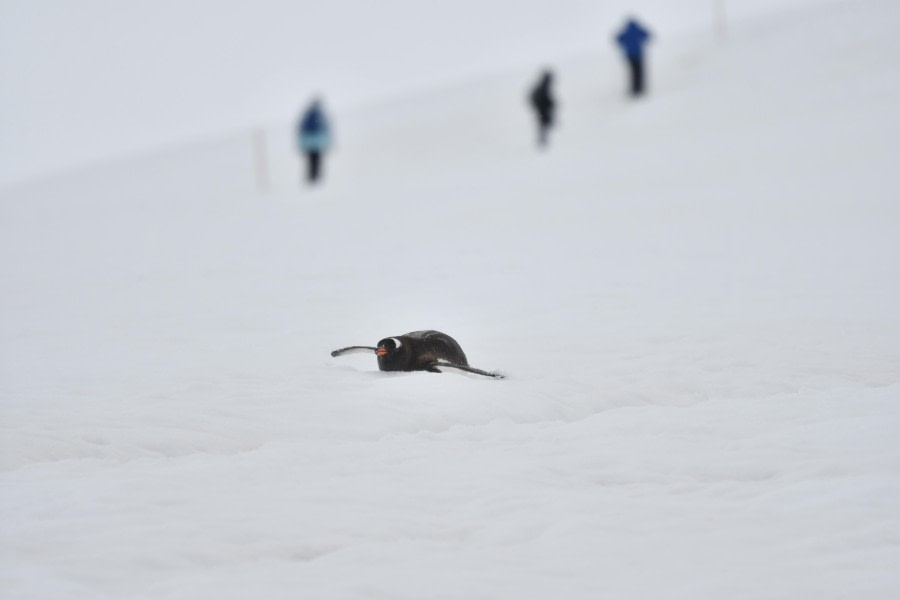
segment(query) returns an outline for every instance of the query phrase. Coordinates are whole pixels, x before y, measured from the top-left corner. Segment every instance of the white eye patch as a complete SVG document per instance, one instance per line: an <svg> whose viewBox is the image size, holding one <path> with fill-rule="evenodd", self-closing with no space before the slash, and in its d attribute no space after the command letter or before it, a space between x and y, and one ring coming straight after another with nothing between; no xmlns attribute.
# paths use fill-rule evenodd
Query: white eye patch
<svg viewBox="0 0 900 600"><path fill-rule="evenodd" d="M388 338L392 340L393 340L396 345L396 348L399 349L402 345L401 341L396 338Z"/></svg>

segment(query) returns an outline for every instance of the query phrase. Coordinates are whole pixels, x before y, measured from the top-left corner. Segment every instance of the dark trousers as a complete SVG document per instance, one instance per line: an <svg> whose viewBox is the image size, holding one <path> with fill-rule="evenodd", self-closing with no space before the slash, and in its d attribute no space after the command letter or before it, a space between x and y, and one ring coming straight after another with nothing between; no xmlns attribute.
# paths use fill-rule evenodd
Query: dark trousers
<svg viewBox="0 0 900 600"><path fill-rule="evenodd" d="M551 113L547 112L542 112L538 114L538 145L542 147L547 145L549 131L553 124L553 117Z"/></svg>
<svg viewBox="0 0 900 600"><path fill-rule="evenodd" d="M628 61L630 69L631 85L631 96L641 96L644 92L644 72L643 57L628 57Z"/></svg>
<svg viewBox="0 0 900 600"><path fill-rule="evenodd" d="M321 153L317 151L307 151L307 180L310 184L316 182L320 178L321 170Z"/></svg>

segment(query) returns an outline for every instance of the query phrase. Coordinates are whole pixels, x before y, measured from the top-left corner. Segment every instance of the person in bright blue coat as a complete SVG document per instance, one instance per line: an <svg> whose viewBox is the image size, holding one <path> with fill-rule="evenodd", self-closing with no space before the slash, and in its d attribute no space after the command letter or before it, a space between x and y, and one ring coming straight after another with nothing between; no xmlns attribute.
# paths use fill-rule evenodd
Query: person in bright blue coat
<svg viewBox="0 0 900 600"><path fill-rule="evenodd" d="M320 179L322 170L321 164L323 155L331 146L331 136L329 124L322 107L321 101L316 99L309 106L299 121L297 130L299 150L307 156L307 181L311 184L315 183Z"/></svg>
<svg viewBox="0 0 900 600"><path fill-rule="evenodd" d="M616 37L616 41L621 48L629 65L631 84L631 95L637 97L644 93L645 86L644 75L644 46L651 40L651 34L633 18L628 20Z"/></svg>

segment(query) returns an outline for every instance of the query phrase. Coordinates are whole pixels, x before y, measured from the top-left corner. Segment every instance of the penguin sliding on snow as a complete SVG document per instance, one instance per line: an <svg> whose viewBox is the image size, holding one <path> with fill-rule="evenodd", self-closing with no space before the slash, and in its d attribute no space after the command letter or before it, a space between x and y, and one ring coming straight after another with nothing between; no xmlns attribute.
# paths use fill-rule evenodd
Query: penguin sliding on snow
<svg viewBox="0 0 900 600"><path fill-rule="evenodd" d="M503 374L481 370L469 366L465 354L457 342L447 334L433 330L411 332L403 335L385 338L379 341L377 347L363 346L352 346L332 351L330 356L335 357L353 353L375 353L380 371L422 371L435 372L458 371L476 374L494 378L503 378Z"/></svg>

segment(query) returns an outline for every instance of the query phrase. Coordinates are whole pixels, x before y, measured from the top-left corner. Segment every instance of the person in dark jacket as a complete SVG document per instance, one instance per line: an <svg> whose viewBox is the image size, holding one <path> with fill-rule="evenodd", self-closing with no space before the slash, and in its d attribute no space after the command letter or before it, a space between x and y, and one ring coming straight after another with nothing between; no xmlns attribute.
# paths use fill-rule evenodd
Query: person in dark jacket
<svg viewBox="0 0 900 600"><path fill-rule="evenodd" d="M651 40L651 34L634 19L629 19L616 37L616 41L621 48L628 63L630 71L631 85L630 91L632 96L637 97L643 94L645 89L644 46Z"/></svg>
<svg viewBox="0 0 900 600"><path fill-rule="evenodd" d="M551 88L553 81L553 72L546 69L536 85L532 90L529 97L530 103L536 113L538 124L538 144L542 147L546 146L549 129L554 125L555 107L555 102Z"/></svg>
<svg viewBox="0 0 900 600"><path fill-rule="evenodd" d="M331 136L329 124L323 110L321 101L316 99L308 107L299 121L297 130L299 150L307 156L307 180L310 184L314 184L320 179L322 170L321 164L323 155L329 148L331 144Z"/></svg>

